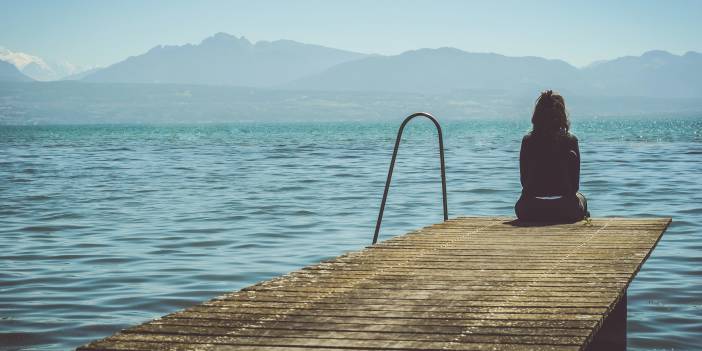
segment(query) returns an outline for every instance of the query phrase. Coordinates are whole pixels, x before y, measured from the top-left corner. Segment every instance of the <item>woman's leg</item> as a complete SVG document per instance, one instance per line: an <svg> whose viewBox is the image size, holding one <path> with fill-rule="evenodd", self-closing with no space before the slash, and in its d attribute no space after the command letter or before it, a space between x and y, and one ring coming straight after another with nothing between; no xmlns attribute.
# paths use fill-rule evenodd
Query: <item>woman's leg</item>
<svg viewBox="0 0 702 351"><path fill-rule="evenodd" d="M541 222L559 221L558 208L558 201L548 200L543 200L531 197L521 196L516 205L515 206L515 211L519 219L523 221Z"/></svg>
<svg viewBox="0 0 702 351"><path fill-rule="evenodd" d="M584 195L578 192L575 196L568 196L555 200L544 200L522 196L521 195L515 206L515 212L518 218L523 221L564 222L574 222L579 221L589 216L587 205L587 200Z"/></svg>
<svg viewBox="0 0 702 351"><path fill-rule="evenodd" d="M525 211L525 201L524 196L520 196L514 207L517 218L524 221L528 220Z"/></svg>
<svg viewBox="0 0 702 351"><path fill-rule="evenodd" d="M587 200L586 198L581 192L577 192L576 195L580 203L583 213L583 217L586 218L590 217L590 214L588 208Z"/></svg>
<svg viewBox="0 0 702 351"><path fill-rule="evenodd" d="M587 211L587 203L585 198L582 194L578 193L577 194L563 197L556 200L541 200L548 205L545 212L549 214L549 220L552 221L570 223L579 221L586 217Z"/></svg>
<svg viewBox="0 0 702 351"><path fill-rule="evenodd" d="M519 220L526 221L542 221L543 219L542 210L539 205L538 201L536 199L521 195L515 206L515 212Z"/></svg>

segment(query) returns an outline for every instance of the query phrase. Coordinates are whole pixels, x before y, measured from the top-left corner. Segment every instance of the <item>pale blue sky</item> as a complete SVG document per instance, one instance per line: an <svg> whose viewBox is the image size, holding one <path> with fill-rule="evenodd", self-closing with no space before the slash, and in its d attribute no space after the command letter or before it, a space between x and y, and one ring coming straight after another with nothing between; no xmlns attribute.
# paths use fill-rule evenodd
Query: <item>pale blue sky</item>
<svg viewBox="0 0 702 351"><path fill-rule="evenodd" d="M650 49L662 49L678 54L688 51L702 51L702 1L468 1L335 1L331 0L307 1L154 1L142 0L100 1L0 0L0 46L54 60L64 60L84 66L109 65L132 55L138 55L159 44L175 44L196 43L217 32L225 32L255 41L285 39L368 53L393 54L416 48L450 46L473 52L493 52L515 56L539 56L562 59L579 66L598 60L628 55L638 55Z"/></svg>

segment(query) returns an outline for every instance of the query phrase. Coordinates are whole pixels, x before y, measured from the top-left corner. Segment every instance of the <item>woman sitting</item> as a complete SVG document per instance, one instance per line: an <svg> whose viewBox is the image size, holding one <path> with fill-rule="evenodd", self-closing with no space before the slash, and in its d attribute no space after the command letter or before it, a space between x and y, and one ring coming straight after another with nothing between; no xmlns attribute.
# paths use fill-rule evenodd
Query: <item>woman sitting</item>
<svg viewBox="0 0 702 351"><path fill-rule="evenodd" d="M520 154L520 169L522 193L515 206L515 211L518 218L523 221L556 222L574 222L589 217L586 198L579 191L580 155L577 138L569 132L570 123L567 114L563 97L549 90L540 94L536 104L532 118L533 130L523 137Z"/></svg>

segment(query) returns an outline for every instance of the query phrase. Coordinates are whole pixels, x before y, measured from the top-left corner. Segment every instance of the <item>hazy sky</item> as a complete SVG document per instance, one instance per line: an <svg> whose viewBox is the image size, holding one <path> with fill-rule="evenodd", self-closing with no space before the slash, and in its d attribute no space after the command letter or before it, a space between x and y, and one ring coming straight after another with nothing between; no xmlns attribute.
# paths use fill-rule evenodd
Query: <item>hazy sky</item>
<svg viewBox="0 0 702 351"><path fill-rule="evenodd" d="M188 1L170 0L70 1L0 0L0 46L54 60L63 60L84 66L109 65L130 56L140 54L159 44L199 43L202 39L217 32L225 32L238 36L242 35L253 41L287 39L367 53L395 54L415 48L450 46L472 52L493 52L514 56L529 55L563 59L579 67L596 60L639 54L652 49L662 49L678 54L688 51L702 51L702 1L554 1L387 1L379 0L361 1L305 0L287 1Z"/></svg>

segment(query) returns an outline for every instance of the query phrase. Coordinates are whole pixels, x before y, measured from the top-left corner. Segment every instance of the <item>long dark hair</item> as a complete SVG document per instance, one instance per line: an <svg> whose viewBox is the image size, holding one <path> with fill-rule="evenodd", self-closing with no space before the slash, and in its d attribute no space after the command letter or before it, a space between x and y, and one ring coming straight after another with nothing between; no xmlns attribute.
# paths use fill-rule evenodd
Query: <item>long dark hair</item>
<svg viewBox="0 0 702 351"><path fill-rule="evenodd" d="M551 89L541 93L536 102L532 118L533 129L531 133L539 135L555 137L569 134L570 123L564 100L560 94L554 93Z"/></svg>

